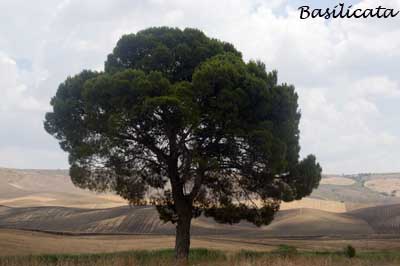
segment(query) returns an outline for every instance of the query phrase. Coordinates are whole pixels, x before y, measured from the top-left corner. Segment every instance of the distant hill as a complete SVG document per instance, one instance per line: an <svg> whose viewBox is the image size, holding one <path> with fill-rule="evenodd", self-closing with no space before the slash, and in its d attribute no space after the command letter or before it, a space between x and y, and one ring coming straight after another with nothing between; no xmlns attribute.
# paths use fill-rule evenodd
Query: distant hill
<svg viewBox="0 0 400 266"><path fill-rule="evenodd" d="M73 185L66 170L20 170L0 168L0 228L12 228L48 231L83 233L127 233L150 234L174 234L175 230L173 224L164 224L159 220L158 215L153 207L128 207L126 201L119 197L112 194L99 194L77 188ZM330 175L324 176L319 187L308 197L302 200L289 203L283 203L272 224L266 227L258 228L248 223L243 222L232 226L219 224L211 219L203 217L194 220L192 229L194 234L205 235L210 234L249 235L253 234L260 236L347 235L354 235L380 233L399 233L400 217L400 195L397 191L400 178L400 174L361 174L359 175L336 176Z"/></svg>
<svg viewBox="0 0 400 266"><path fill-rule="evenodd" d="M367 221L371 228L377 233L400 234L400 203L395 205L387 205L362 209L355 210L349 213L353 216L366 221Z"/></svg>
<svg viewBox="0 0 400 266"><path fill-rule="evenodd" d="M121 198L110 193L106 194L99 194L74 187L66 170L21 170L0 168L0 205L16 207L58 206L67 207L92 208L108 208L128 205L127 202ZM303 208L309 208L338 213L342 213L350 210L381 205L395 204L400 203L400 188L398 188L400 181L400 174L361 174L357 175L341 175L343 176L328 175L324 176L318 189L314 190L311 196L302 200L288 203L282 203L281 210Z"/></svg>
<svg viewBox="0 0 400 266"><path fill-rule="evenodd" d="M140 234L175 234L175 227L170 223L166 224L160 221L154 207L129 207L125 206L107 209L83 209L59 207L8 208L0 209L0 228L37 230L76 233L104 233L113 234L117 233ZM246 222L233 225L220 224L211 219L203 217L194 220L192 224L192 234L197 235L235 235L242 236L246 235L269 236L294 236L347 235L363 235L375 233L374 229L370 226L368 221L356 215L333 213L309 209L293 209L279 212L271 225L259 228Z"/></svg>
<svg viewBox="0 0 400 266"><path fill-rule="evenodd" d="M314 190L310 197L316 199L334 201L344 203L347 211L361 208L385 205L400 204L400 193L397 192L400 182L400 173L393 173L391 174L362 174L354 175L332 176L326 176L322 179L318 189ZM337 179L339 177L343 180ZM337 182L332 181L336 179Z"/></svg>
<svg viewBox="0 0 400 266"><path fill-rule="evenodd" d="M0 205L16 207L49 206L79 207L86 208L106 208L127 205L126 201L119 197L111 194L99 194L81 189L74 186L66 170L21 170L0 168Z"/></svg>
<svg viewBox="0 0 400 266"><path fill-rule="evenodd" d="M359 235L374 234L375 232L366 220L344 213L335 213L323 211L315 209L294 209L290 210L279 212L277 216L271 224L264 228L268 233L275 236L316 236L343 235L347 236L352 235Z"/></svg>

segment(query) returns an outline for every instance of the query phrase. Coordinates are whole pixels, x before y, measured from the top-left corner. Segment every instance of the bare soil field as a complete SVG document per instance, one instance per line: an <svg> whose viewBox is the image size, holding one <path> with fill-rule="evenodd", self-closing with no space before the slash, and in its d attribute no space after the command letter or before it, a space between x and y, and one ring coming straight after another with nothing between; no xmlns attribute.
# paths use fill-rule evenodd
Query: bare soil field
<svg viewBox="0 0 400 266"><path fill-rule="evenodd" d="M0 168L0 205L6 205L12 207L26 207L53 206L83 208L109 208L127 205L127 201L118 196L109 193L105 194L96 193L80 189L74 186L70 179L67 170L24 170ZM400 203L400 197L393 197L392 194L397 196L397 186L400 181L400 174L366 174L357 176L347 176L327 175L323 177L319 188L313 192L311 196L298 201L282 204L281 209L283 210L303 208L308 208L331 212L340 213L359 208L369 207L378 205ZM370 186L372 183L377 185Z"/></svg>
<svg viewBox="0 0 400 266"><path fill-rule="evenodd" d="M108 208L127 205L127 201L117 196L110 194L100 194L80 189L74 186L68 174L68 171L62 170L21 170L0 168L0 205L5 205L13 207L26 207L49 206L77 207L86 208Z"/></svg>
<svg viewBox="0 0 400 266"><path fill-rule="evenodd" d="M392 196L400 197L400 179L398 178L385 178L387 177L379 179L375 179L365 182L365 186L370 189L378 192L385 193Z"/></svg>
<svg viewBox="0 0 400 266"><path fill-rule="evenodd" d="M126 206L106 209L84 209L60 207L36 207L22 208L0 207L0 228L21 229L74 233L140 234L166 234L174 235L175 231L174 225L160 221L156 209L150 206L133 207ZM357 214L327 212L316 209L292 209L279 211L272 223L268 226L258 227L246 222L242 222L232 225L220 224L211 219L202 216L192 221L192 235L229 235L233 236L242 235L281 236L358 235L363 235L376 233L368 222L373 220L374 215L364 216L362 212ZM397 212L391 212L386 216L387 220L392 219L396 220ZM385 228L381 227L379 233L385 233ZM393 228L391 222L389 228Z"/></svg>
<svg viewBox="0 0 400 266"><path fill-rule="evenodd" d="M280 210L301 209L301 208L314 209L330 212L337 213L343 213L347 211L347 208L345 203L343 202L327 200L316 199L312 198L303 198L303 199L296 201L285 203L287 202L282 202L281 207L280 205Z"/></svg>
<svg viewBox="0 0 400 266"><path fill-rule="evenodd" d="M355 217L368 221L368 224L373 228L374 232L379 233L387 233L400 234L400 205L396 204L397 205L387 205L356 210L352 211L351 214Z"/></svg>
<svg viewBox="0 0 400 266"><path fill-rule="evenodd" d="M0 256L28 255L35 254L74 254L115 252L119 251L138 250L155 250L169 248L173 248L175 239L174 236L168 235L63 235L38 232L16 230L0 229ZM341 251L348 243L360 250L369 251L375 250L398 251L400 248L400 239L388 236L384 237L358 238L328 238L324 237L294 238L262 238L255 236L242 237L218 236L208 236L192 236L192 248L203 248L221 250L228 252L236 252L241 250L258 251L270 251L275 249L282 244L289 245L296 247L301 251Z"/></svg>
<svg viewBox="0 0 400 266"><path fill-rule="evenodd" d="M322 178L320 184L331 185L346 186L354 184L356 182L352 179L343 177L331 176L333 177L328 177Z"/></svg>

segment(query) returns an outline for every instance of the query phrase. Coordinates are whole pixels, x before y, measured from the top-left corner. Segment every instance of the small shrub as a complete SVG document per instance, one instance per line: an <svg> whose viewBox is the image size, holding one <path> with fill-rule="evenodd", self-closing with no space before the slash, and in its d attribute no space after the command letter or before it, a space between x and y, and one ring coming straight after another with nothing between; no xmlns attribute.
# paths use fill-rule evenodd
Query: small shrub
<svg viewBox="0 0 400 266"><path fill-rule="evenodd" d="M209 260L213 261L220 260L225 260L227 259L225 253L221 251L217 250L213 250L202 248L199 248L195 249L191 249L189 255L189 260L194 261L200 261Z"/></svg>
<svg viewBox="0 0 400 266"><path fill-rule="evenodd" d="M273 251L273 253L278 254L282 256L292 256L298 254L298 251L296 247L288 245L279 245L277 249Z"/></svg>
<svg viewBox="0 0 400 266"><path fill-rule="evenodd" d="M344 250L345 255L349 258L352 258L356 256L356 250L352 245L348 245Z"/></svg>
<svg viewBox="0 0 400 266"><path fill-rule="evenodd" d="M249 250L241 250L239 253L235 254L235 258L239 259L246 259L253 260L258 259L260 258L268 255L268 253L264 252L253 251Z"/></svg>

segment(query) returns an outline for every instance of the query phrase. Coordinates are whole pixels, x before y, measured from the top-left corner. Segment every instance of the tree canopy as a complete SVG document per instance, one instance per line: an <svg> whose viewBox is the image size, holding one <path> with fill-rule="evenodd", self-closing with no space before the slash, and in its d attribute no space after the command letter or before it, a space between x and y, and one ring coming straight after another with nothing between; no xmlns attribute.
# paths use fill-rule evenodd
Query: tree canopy
<svg viewBox="0 0 400 266"><path fill-rule="evenodd" d="M244 219L259 226L270 223L281 201L292 201L308 195L318 186L321 175L321 168L312 154L300 161L298 96L293 85L278 84L277 71L267 72L264 63L257 61L244 62L241 53L230 44L209 38L197 29L179 29L162 27L146 29L135 34L124 35L107 59L104 72L84 71L62 83L51 103L53 111L46 114L45 129L59 140L61 148L69 153L70 175L75 185L97 191L114 191L134 204L155 204L162 220L177 223L177 257L188 251L188 240L179 246L178 239L187 238L191 218L203 213L219 222L234 224Z"/></svg>

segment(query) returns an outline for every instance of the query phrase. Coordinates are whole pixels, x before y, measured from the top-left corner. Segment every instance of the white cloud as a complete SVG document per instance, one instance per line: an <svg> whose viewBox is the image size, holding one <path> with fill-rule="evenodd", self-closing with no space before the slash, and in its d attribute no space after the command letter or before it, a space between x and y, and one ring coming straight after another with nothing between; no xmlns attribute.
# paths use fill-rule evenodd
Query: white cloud
<svg viewBox="0 0 400 266"><path fill-rule="evenodd" d="M0 167L14 168L31 169L45 169L49 167L49 162L54 161L66 161L67 159L66 154L54 151L45 150L40 148L32 149L28 147L3 147L0 151ZM60 165L59 169L64 169L66 164L58 164ZM56 163L55 165L50 165L54 168L58 168Z"/></svg>
<svg viewBox="0 0 400 266"><path fill-rule="evenodd" d="M2 96L2 100L0 103L0 112L20 110L29 111L42 110L46 108L41 105L39 101L32 96L27 94L27 86L21 82L16 62L10 58L0 53L0 92Z"/></svg>
<svg viewBox="0 0 400 266"><path fill-rule="evenodd" d="M352 90L351 91L354 95L354 97L400 97L400 89L398 85L397 81L390 80L388 77L382 76L374 76L370 77L367 77L361 80L356 81L352 86Z"/></svg>

